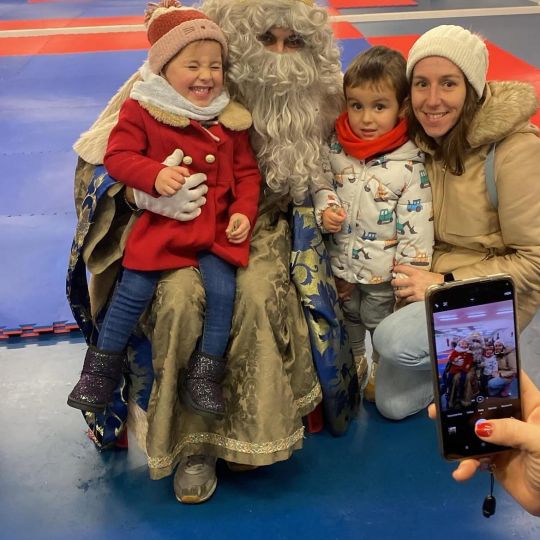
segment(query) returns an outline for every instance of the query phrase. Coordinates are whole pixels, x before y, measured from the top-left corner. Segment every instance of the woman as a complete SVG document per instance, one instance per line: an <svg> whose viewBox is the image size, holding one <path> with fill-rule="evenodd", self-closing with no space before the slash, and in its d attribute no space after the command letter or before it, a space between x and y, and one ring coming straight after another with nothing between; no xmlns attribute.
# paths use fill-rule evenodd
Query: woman
<svg viewBox="0 0 540 540"><path fill-rule="evenodd" d="M539 130L528 121L537 109L537 97L531 85L515 82L486 82L488 50L480 37L459 26L443 25L430 30L419 38L410 51L407 68L411 91L408 113L412 138L426 154L426 167L433 191L435 247L431 273L404 266L395 266L394 272L401 275L392 281L397 299L407 304L382 322L373 337L381 358L376 383L376 405L381 414L392 419L399 420L426 407L432 399L432 387L427 330L423 300L427 287L452 280L505 272L514 277L517 292L519 329L523 330L540 306L540 216L535 203L540 199L540 170L537 163L540 150ZM486 186L486 155L496 145L494 168L499 202L497 209L491 205Z"/></svg>
<svg viewBox="0 0 540 540"><path fill-rule="evenodd" d="M228 87L232 97L248 108L253 116L252 142L266 183L259 205L259 215L252 238L249 266L237 273L237 292L224 388L227 410L223 420L206 419L187 410L178 398L178 377L201 333L204 293L197 269L189 268L164 273L157 286L156 295L142 328L152 343L152 362L148 364L148 342L132 341L129 380L130 425L147 455L151 478L158 479L171 474L178 464L174 480L175 494L181 502L196 503L209 499L216 486L215 463L217 458L245 466L267 465L285 459L302 446L304 431L302 420L321 400L321 390L314 367L314 359L323 390L326 417L334 433L343 433L358 404L358 385L351 354L343 342L342 326L336 316L337 295L330 276L328 259L310 206L291 206L306 197L308 177L320 174L319 150L341 107L341 76L338 49L334 42L326 11L313 5L312 0L206 0L201 9L225 32L229 47ZM115 183L100 166L101 153L121 103L128 94L137 75L122 88L86 135L75 146L80 157L76 179L79 222L70 265L68 291L74 312L89 342L94 341L100 314L114 282L128 222L132 220L122 185ZM99 446L110 444L124 427L128 397L124 384L115 405L98 418L86 415ZM177 209L180 220L195 217L198 204ZM93 274L89 292L86 286L86 268ZM293 216L295 245L291 239L290 212ZM171 208L151 209L166 216Z"/></svg>

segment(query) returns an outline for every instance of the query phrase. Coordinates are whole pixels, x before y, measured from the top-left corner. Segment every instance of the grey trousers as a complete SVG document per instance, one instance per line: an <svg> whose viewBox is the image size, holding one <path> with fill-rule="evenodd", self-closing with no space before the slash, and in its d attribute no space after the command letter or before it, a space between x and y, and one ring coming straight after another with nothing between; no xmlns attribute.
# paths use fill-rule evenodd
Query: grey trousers
<svg viewBox="0 0 540 540"><path fill-rule="evenodd" d="M371 336L381 321L393 312L395 304L394 292L390 282L385 282L378 284L357 284L354 289L351 298L343 303L343 310L346 326L349 333L351 346L354 356L358 356L365 355L365 343L366 329ZM374 348L372 359L376 362L378 361L378 355Z"/></svg>

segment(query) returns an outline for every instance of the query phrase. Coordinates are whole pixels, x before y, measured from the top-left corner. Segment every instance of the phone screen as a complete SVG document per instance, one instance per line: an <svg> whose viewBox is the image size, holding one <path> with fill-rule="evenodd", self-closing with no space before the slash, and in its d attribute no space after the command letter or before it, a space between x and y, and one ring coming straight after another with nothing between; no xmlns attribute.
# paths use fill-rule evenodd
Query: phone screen
<svg viewBox="0 0 540 540"><path fill-rule="evenodd" d="M493 418L512 417L521 418L521 406L519 380L519 361L516 328L514 289L512 280L499 278L480 281L458 283L438 289L430 296L429 303L433 360L437 378L435 395L439 402L440 428L444 455L448 460L491 453L505 448L481 441L474 433L475 424Z"/></svg>

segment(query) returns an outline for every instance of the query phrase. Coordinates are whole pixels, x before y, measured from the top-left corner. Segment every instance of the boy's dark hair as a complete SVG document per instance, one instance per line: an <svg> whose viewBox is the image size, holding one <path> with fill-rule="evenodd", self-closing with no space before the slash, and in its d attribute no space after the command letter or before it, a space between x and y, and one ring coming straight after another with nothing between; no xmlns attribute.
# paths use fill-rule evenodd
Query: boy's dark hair
<svg viewBox="0 0 540 540"><path fill-rule="evenodd" d="M344 76L343 85L344 94L346 97L346 89L360 86L365 84L374 85L375 87L386 84L394 89L399 106L401 107L409 92L409 84L406 77L406 60L400 52L384 46L375 46L368 49L355 57L347 69Z"/></svg>

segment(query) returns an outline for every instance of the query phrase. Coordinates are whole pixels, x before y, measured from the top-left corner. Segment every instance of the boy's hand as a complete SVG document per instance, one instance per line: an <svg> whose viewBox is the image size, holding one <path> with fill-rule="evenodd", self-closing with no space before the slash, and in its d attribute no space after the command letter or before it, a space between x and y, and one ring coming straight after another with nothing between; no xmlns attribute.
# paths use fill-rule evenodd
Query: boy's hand
<svg viewBox="0 0 540 540"><path fill-rule="evenodd" d="M338 277L334 277L335 282L338 295L339 302L344 302L350 300L353 292L357 284L350 283Z"/></svg>
<svg viewBox="0 0 540 540"><path fill-rule="evenodd" d="M155 190L161 195L169 197L173 195L182 188L186 180L185 176L189 176L189 172L187 168L178 166L170 166L161 170L158 174L155 181Z"/></svg>
<svg viewBox="0 0 540 540"><path fill-rule="evenodd" d="M336 206L332 206L323 211L322 218L322 222L324 229L330 233L336 233L341 231L342 224L346 217L346 211L341 207Z"/></svg>
<svg viewBox="0 0 540 540"><path fill-rule="evenodd" d="M234 213L230 218L228 226L225 232L229 241L234 244L239 244L246 240L251 227L249 220L245 215L238 213Z"/></svg>

